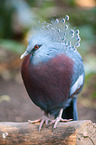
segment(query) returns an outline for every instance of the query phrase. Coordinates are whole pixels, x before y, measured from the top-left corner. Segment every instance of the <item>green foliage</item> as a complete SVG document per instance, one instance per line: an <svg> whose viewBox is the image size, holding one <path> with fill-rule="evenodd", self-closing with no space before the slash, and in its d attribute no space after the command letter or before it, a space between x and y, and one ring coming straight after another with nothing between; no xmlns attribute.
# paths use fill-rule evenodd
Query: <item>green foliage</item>
<svg viewBox="0 0 96 145"><path fill-rule="evenodd" d="M48 7L54 6L55 4L54 0L46 0L48 1L44 0L43 1L41 0L37 1L39 0L26 0L26 1L30 6L35 7L39 7L43 9L44 7L44 9Z"/></svg>
<svg viewBox="0 0 96 145"><path fill-rule="evenodd" d="M9 36L9 39L12 35L13 34L12 29L12 24L11 26L12 18L13 8L9 6L10 7L7 6L6 1L7 0L2 0L1 4L2 3L1 5L0 3L0 38L8 38Z"/></svg>
<svg viewBox="0 0 96 145"><path fill-rule="evenodd" d="M89 93L87 95L88 98L90 98L90 99L96 99L96 81L95 81L96 75L94 73L87 74L85 75L85 84L84 84L84 88L85 88L84 92ZM86 91L86 89L89 89ZM88 92L87 92L88 91Z"/></svg>
<svg viewBox="0 0 96 145"><path fill-rule="evenodd" d="M94 99L96 99L96 91L94 92L93 92L91 97ZM95 87L96 89L96 84Z"/></svg>
<svg viewBox="0 0 96 145"><path fill-rule="evenodd" d="M0 39L0 47L14 52L18 54L22 54L23 51L24 53L25 47L26 46L18 42L11 40L4 39Z"/></svg>
<svg viewBox="0 0 96 145"><path fill-rule="evenodd" d="M96 73L96 56L94 55L86 55L85 57L86 61L84 63L85 73L86 75L94 73L95 75Z"/></svg>
<svg viewBox="0 0 96 145"><path fill-rule="evenodd" d="M36 2L38 1L34 0L26 0L26 1L29 5L33 7L36 6Z"/></svg>
<svg viewBox="0 0 96 145"><path fill-rule="evenodd" d="M66 4L72 7L76 6L75 0L62 0L67 3Z"/></svg>
<svg viewBox="0 0 96 145"><path fill-rule="evenodd" d="M91 78L93 74L94 73L89 73L91 74L85 75L85 86L87 86L89 81Z"/></svg>
<svg viewBox="0 0 96 145"><path fill-rule="evenodd" d="M84 25L80 27L79 26L81 40L81 44L79 50L83 57L84 55L85 57L85 53L86 54L89 52L93 45L95 45L95 36L93 27L90 26L92 25Z"/></svg>
<svg viewBox="0 0 96 145"><path fill-rule="evenodd" d="M47 7L51 7L55 5L54 1L46 1L42 3L42 8L46 9Z"/></svg>

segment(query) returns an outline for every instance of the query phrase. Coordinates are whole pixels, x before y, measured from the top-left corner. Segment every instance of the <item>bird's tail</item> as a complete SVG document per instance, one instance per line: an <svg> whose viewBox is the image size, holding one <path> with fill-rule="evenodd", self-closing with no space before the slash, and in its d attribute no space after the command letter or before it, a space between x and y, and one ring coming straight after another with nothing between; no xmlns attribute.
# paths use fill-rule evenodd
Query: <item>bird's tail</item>
<svg viewBox="0 0 96 145"><path fill-rule="evenodd" d="M70 105L63 110L62 118L65 119L69 119L78 120L77 109L77 98L75 97L73 97L71 103L70 101Z"/></svg>

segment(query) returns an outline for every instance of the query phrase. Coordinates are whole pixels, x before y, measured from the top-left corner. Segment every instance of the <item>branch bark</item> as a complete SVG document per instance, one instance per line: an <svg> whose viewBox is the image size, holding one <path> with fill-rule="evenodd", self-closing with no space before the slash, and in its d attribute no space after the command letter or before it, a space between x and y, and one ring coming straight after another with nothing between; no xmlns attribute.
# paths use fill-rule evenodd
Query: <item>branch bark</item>
<svg viewBox="0 0 96 145"><path fill-rule="evenodd" d="M69 145L95 145L96 141L96 124L91 122L90 120L85 120L81 121L74 121L63 123L59 123L57 127L53 132L52 130L52 126L48 127L48 128L44 126L40 133L38 130L39 126L39 124L31 124L27 122L1 122L0 125L0 145L26 145L39 144L50 145L58 144Z"/></svg>

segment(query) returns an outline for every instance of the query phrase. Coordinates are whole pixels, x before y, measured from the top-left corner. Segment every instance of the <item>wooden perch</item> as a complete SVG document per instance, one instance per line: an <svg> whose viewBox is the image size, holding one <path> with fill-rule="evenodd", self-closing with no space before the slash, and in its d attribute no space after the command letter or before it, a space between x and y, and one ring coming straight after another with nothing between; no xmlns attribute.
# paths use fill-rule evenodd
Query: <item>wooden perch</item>
<svg viewBox="0 0 96 145"><path fill-rule="evenodd" d="M25 145L40 144L47 145L62 145L60 144L67 145L95 145L96 143L96 124L91 122L90 120L86 121L74 121L63 123L59 123L57 127L53 132L52 130L52 126L48 127L48 128L44 126L40 133L38 130L39 124L38 125L34 124L31 124L27 122L23 122L19 123L15 122L1 122L0 125L0 145Z"/></svg>

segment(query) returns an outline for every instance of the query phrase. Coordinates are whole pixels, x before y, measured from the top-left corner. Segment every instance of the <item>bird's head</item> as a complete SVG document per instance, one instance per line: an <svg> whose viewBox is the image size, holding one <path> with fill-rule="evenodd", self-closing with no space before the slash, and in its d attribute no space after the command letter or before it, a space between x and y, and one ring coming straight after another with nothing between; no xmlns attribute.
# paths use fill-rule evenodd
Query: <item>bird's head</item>
<svg viewBox="0 0 96 145"><path fill-rule="evenodd" d="M48 41L50 41L48 37L46 35L39 33L35 35L36 36L31 37L31 40L30 38L29 43L25 51L21 56L20 58L22 59L24 57L29 54L32 54L32 57L36 51L39 51L39 49L43 49L44 47L44 46L48 45Z"/></svg>
<svg viewBox="0 0 96 145"><path fill-rule="evenodd" d="M58 20L60 19L53 20L49 23L47 23L44 21L41 25L41 22L39 26L37 25L35 33L33 32L32 36L29 41L29 43L26 50L21 56L20 58L22 59L24 57L29 54L32 54L33 57L35 53L39 54L42 52L40 51L45 52L45 54L49 53L46 51L48 47L49 48L57 48L58 50L58 51L63 48L64 50L69 49L71 49L76 50L74 49L80 46L80 43L79 30L75 30L75 28L73 29L70 27L68 22L65 22L69 20L69 16L67 14L66 17L62 19Z"/></svg>

